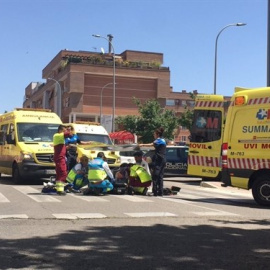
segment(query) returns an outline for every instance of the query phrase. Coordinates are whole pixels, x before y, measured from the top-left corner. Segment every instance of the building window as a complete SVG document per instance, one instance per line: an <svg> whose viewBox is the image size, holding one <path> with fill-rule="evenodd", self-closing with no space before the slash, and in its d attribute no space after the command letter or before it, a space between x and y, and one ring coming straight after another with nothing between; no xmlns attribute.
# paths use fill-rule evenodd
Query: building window
<svg viewBox="0 0 270 270"><path fill-rule="evenodd" d="M166 99L166 106L175 106L175 100L173 99Z"/></svg>
<svg viewBox="0 0 270 270"><path fill-rule="evenodd" d="M194 100L191 100L187 101L188 106L190 107L194 107L195 105L195 101Z"/></svg>

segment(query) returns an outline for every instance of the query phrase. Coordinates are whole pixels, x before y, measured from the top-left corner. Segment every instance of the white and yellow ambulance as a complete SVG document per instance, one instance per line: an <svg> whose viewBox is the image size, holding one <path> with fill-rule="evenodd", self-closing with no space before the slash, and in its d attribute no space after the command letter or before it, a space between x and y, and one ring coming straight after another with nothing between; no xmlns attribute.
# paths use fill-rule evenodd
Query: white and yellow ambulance
<svg viewBox="0 0 270 270"><path fill-rule="evenodd" d="M255 200L258 204L270 206L270 99L270 87L257 88L249 89L237 87L230 101L225 120L225 110L227 103L223 96L212 95L198 96L196 99L196 105L194 111L193 125L191 129L190 147L188 161L188 174L211 179L221 179L225 186L231 186L246 189L252 189L252 193Z"/></svg>
<svg viewBox="0 0 270 270"><path fill-rule="evenodd" d="M91 144L77 144L78 160L81 156L86 155L90 159L96 158L98 153L103 151L107 159L108 164L111 169L115 168L119 168L120 164L120 158L119 151L114 151L114 146L112 141L110 138L108 133L104 127L98 123L92 122L77 121L73 123L65 123L66 126L71 126L74 128L75 132L80 140L86 142L91 142Z"/></svg>
<svg viewBox="0 0 270 270"><path fill-rule="evenodd" d="M231 99L231 104L228 110L224 132L222 152L222 180L224 184L245 189L252 189L252 193L255 200L258 204L270 206L270 87L256 88L251 89L235 88L235 92Z"/></svg>
<svg viewBox="0 0 270 270"><path fill-rule="evenodd" d="M11 175L15 183L23 183L26 179L49 177L55 175L55 165L53 161L53 156L54 152L53 145L53 136L57 131L59 125L62 124L61 120L57 114L45 109L38 109L18 108L13 111L0 115L0 175L3 174Z"/></svg>

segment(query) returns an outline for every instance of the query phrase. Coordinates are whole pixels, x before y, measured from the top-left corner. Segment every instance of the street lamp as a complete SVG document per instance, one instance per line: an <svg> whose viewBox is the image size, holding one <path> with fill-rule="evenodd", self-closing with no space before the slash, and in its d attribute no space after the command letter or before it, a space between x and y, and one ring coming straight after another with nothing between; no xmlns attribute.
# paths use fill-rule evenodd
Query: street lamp
<svg viewBox="0 0 270 270"><path fill-rule="evenodd" d="M116 131L115 130L115 52L114 47L111 41L107 38L103 36L94 34L91 36L98 38L102 38L108 41L112 48L113 52L113 105L112 122L112 132Z"/></svg>
<svg viewBox="0 0 270 270"><path fill-rule="evenodd" d="M112 83L108 83L102 87L100 99L100 122L101 124L102 110L102 102L103 92L104 88L105 88L109 85L114 84Z"/></svg>
<svg viewBox="0 0 270 270"><path fill-rule="evenodd" d="M216 82L217 66L217 47L218 39L221 33L227 28L233 26L244 26L247 24L245 23L233 23L235 24L230 24L225 26L225 27L221 29L216 38L215 45L215 58L214 75L214 94L216 94Z"/></svg>
<svg viewBox="0 0 270 270"><path fill-rule="evenodd" d="M58 86L57 89L57 113L60 118L61 118L62 112L62 91L61 86L59 82L59 81L56 80L52 78L48 78L46 79L54 81L57 85Z"/></svg>

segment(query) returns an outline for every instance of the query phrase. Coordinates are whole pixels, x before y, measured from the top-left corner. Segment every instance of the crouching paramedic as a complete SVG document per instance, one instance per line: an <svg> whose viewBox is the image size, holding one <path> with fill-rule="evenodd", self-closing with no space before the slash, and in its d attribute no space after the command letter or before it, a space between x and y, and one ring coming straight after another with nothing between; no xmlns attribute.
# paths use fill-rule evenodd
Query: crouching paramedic
<svg viewBox="0 0 270 270"><path fill-rule="evenodd" d="M66 179L68 183L67 187L66 185L66 189L67 191L76 192L80 192L80 188L88 184L88 178L87 174L88 170L88 165L89 159L87 156L83 156L80 158L80 162L75 165L70 171Z"/></svg>
<svg viewBox="0 0 270 270"><path fill-rule="evenodd" d="M112 190L114 185L110 182L114 182L114 178L112 173L106 161L106 158L103 152L99 152L97 155L97 158L95 158L89 162L88 173L88 178L89 184L88 184L90 191L99 191L104 194Z"/></svg>
<svg viewBox="0 0 270 270"><path fill-rule="evenodd" d="M145 168L139 165L135 164L130 166L129 178L128 189L128 194L132 195L134 193L145 195L147 194L148 188L151 184L152 179L150 174L149 174Z"/></svg>

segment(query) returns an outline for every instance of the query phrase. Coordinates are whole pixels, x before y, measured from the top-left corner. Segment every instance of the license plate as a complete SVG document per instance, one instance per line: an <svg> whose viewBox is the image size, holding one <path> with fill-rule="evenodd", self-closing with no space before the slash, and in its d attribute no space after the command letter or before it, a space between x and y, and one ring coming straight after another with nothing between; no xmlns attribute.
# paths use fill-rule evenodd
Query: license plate
<svg viewBox="0 0 270 270"><path fill-rule="evenodd" d="M51 174L55 175L56 174L55 170L45 170L45 174Z"/></svg>

